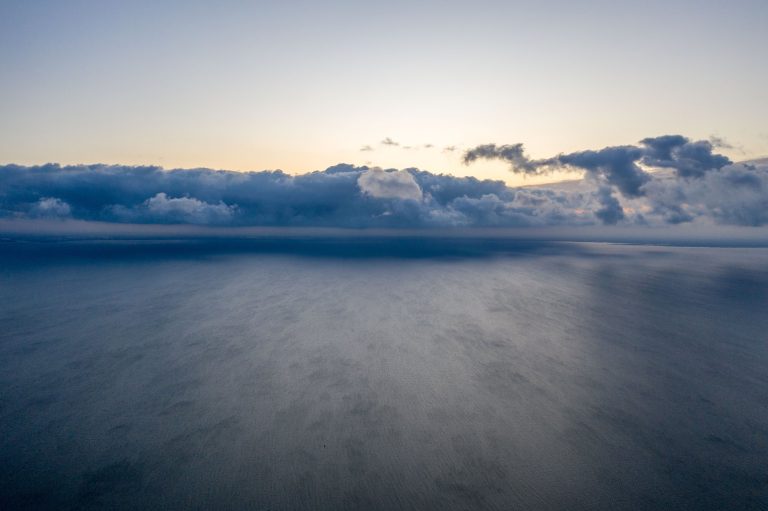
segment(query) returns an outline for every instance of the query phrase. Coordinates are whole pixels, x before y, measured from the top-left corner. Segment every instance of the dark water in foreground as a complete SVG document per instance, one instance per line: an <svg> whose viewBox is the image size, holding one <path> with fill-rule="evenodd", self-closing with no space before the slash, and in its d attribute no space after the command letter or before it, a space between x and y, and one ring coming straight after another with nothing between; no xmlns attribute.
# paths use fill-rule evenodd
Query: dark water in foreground
<svg viewBox="0 0 768 511"><path fill-rule="evenodd" d="M54 244L30 248L4 243L0 262L0 509L571 509L768 509L768 249L683 248L594 245L549 245L463 250L453 253L374 250L293 250L195 250Z"/></svg>

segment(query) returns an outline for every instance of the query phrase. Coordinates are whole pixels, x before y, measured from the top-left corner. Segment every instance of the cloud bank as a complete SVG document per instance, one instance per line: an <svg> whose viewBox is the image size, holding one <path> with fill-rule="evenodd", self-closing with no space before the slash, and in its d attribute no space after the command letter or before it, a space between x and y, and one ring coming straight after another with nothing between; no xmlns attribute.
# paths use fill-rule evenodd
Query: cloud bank
<svg viewBox="0 0 768 511"><path fill-rule="evenodd" d="M711 141L693 142L677 135L644 139L637 146L620 146L561 155L543 160L530 160L520 144L499 146L491 144L479 146L464 153L465 162L491 158L509 162L514 173L545 173L554 168L571 167L585 171L584 181L536 187L511 188L501 181L436 174L415 169L387 170L342 164L320 171L291 176L280 171L234 172L205 169L171 170L147 166L82 165L0 166L0 219L67 219L118 223L207 225L216 226L376 227L396 228L463 227L534 227L600 225L658 225L688 223L757 226L768 224L768 164L734 164L714 151Z"/></svg>
<svg viewBox="0 0 768 511"><path fill-rule="evenodd" d="M567 223L586 224L593 222L588 194L508 188L504 182L440 175L414 169L401 170L360 167L343 164L323 170L295 176L278 171L246 172L217 171L208 169L167 170L157 167L94 165L64 166L50 164L39 166L0 166L0 217L8 219L55 218L125 223L217 225L236 226L408 227L539 226Z"/></svg>
<svg viewBox="0 0 768 511"><path fill-rule="evenodd" d="M467 150L463 157L464 164L470 164L479 159L501 160L507 162L514 173L539 175L562 169L581 170L588 181L593 183L595 200L600 206L594 215L605 224L616 224L623 221L642 223L660 219L666 223L681 223L707 218L719 223L742 225L765 225L768 188L765 166L744 164L736 165L726 156L713 152L718 147L725 147L726 143L719 139L693 141L681 135L666 135L642 139L637 145L615 146L558 155L550 158L533 160L526 155L522 144L504 145L486 144ZM628 215L622 202L628 204L633 214Z"/></svg>

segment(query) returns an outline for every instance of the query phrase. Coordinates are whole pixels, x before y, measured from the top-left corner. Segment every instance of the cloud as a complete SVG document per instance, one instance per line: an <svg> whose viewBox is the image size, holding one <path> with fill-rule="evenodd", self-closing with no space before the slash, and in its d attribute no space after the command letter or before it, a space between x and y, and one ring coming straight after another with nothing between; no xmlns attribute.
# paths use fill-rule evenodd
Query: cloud
<svg viewBox="0 0 768 511"><path fill-rule="evenodd" d="M589 176L600 181L604 181L609 185L615 186L625 197L640 197L643 193L641 188L651 177L636 164L642 156L642 150L633 146L616 146L594 151L590 150L560 155L551 160L546 161L543 165L549 165L573 167L586 170Z"/></svg>
<svg viewBox="0 0 768 511"><path fill-rule="evenodd" d="M711 142L692 142L683 136L645 138L640 144L569 153L542 160L529 160L521 145L484 145L469 152L468 161L491 157L514 163L518 172L542 172L565 167L583 169L586 180L535 187L511 188L501 181L438 174L416 169L379 169L341 164L319 171L294 176L279 171L233 172L205 169L167 170L151 166L78 165L0 166L0 219L62 219L119 223L208 225L217 226L376 227L398 228L463 227L528 227L643 224L647 226L688 223L752 226L768 225L768 162L755 161L748 164L725 164L725 157L714 153Z"/></svg>
<svg viewBox="0 0 768 511"><path fill-rule="evenodd" d="M715 135L709 137L709 141L715 148L722 149L738 149L725 139Z"/></svg>
<svg viewBox="0 0 768 511"><path fill-rule="evenodd" d="M360 174L357 181L362 192L376 198L385 198L418 200L422 200L422 193L421 189L411 174L407 171L386 171L376 168L372 168Z"/></svg>
<svg viewBox="0 0 768 511"><path fill-rule="evenodd" d="M606 186L601 186L596 193L596 196L601 206L595 213L595 216L601 220L607 225L614 225L625 218L625 215L622 207L619 201L613 196L611 188Z"/></svg>
<svg viewBox="0 0 768 511"><path fill-rule="evenodd" d="M172 198L162 191L135 207L128 207L121 205L116 205L111 208L114 215L128 221L147 223L183 223L213 225L227 225L235 215L236 207L220 202L216 204L211 204L195 198L185 197Z"/></svg>
<svg viewBox="0 0 768 511"><path fill-rule="evenodd" d="M480 145L466 151L462 159L466 165L480 159L500 160L509 163L511 172L526 174L541 174L565 168L583 170L588 178L597 186L596 198L602 206L594 214L606 224L614 224L626 218L620 201L612 195L615 188L625 199L634 199L646 196L648 184L653 180L647 169L671 169L679 179L701 179L710 172L719 170L732 163L727 157L713 152L719 139L713 142L709 140L693 141L681 135L665 135L642 139L638 145L612 146L597 150L589 150L563 154L541 160L532 160L526 155L522 144L502 145L488 144ZM668 222L691 221L692 217L663 197L650 198L656 212L663 211Z"/></svg>
<svg viewBox="0 0 768 511"><path fill-rule="evenodd" d="M701 218L710 218L717 223L729 225L755 226L768 225L768 165L751 165L737 164L728 166L716 172L710 172L698 179L657 179L647 187L647 199L654 212L662 217L667 223L679 223L695 221Z"/></svg>
<svg viewBox="0 0 768 511"><path fill-rule="evenodd" d="M71 212L70 206L65 202L57 198L44 197L31 206L30 212L30 216L42 218L65 218L70 216Z"/></svg>
<svg viewBox="0 0 768 511"><path fill-rule="evenodd" d="M680 177L702 177L706 172L719 169L731 163L730 159L722 155L713 153L714 145L709 141L699 141L693 142L686 138L678 135L642 139L640 143L644 146L643 163L652 167L673 168Z"/></svg>
<svg viewBox="0 0 768 511"><path fill-rule="evenodd" d="M584 170L593 177L605 179L608 183L615 186L626 196L641 196L641 186L649 180L649 175L640 165L648 167L674 169L680 177L701 177L708 171L717 170L731 163L727 157L713 153L714 145L709 141L692 141L680 135L666 135L642 139L638 145L614 146L596 150L589 150L558 155L554 157L538 160L532 160L525 156L523 144L502 145L488 144L480 145L466 151L463 157L464 164L469 164L479 159L492 159L505 161L510 164L510 170L516 173L535 174L548 172L566 167Z"/></svg>
<svg viewBox="0 0 768 511"><path fill-rule="evenodd" d="M167 170L157 167L94 165L64 166L49 164L29 167L14 165L0 166L0 217L14 219L67 216L76 220L124 223L252 226L377 227L407 228L412 227L539 226L554 224L566 225L588 223L592 220L589 194L558 193L545 190L513 190L500 181L436 174L415 169L385 170L341 164L323 170L295 176L278 171L233 172L205 169Z"/></svg>
<svg viewBox="0 0 768 511"><path fill-rule="evenodd" d="M419 145L405 145L390 138L391 137L387 137L380 142L381 146L382 145L394 147L399 147L404 150L410 150L429 149L434 148L434 144L428 143L423 144ZM365 145L361 147L360 151L372 151L375 149L370 145Z"/></svg>
<svg viewBox="0 0 768 511"><path fill-rule="evenodd" d="M538 172L539 166L536 162L531 161L524 153L523 144L519 144L497 146L496 144L487 144L478 146L465 152L463 156L463 163L467 165L479 159L494 159L508 162L514 172L529 173L533 174Z"/></svg>

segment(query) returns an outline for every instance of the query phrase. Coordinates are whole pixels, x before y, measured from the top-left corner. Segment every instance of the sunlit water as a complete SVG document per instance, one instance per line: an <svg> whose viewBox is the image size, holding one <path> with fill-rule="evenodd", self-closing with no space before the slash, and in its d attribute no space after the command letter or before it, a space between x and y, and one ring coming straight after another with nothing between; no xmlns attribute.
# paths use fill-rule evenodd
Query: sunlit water
<svg viewBox="0 0 768 511"><path fill-rule="evenodd" d="M6 243L0 269L0 509L540 509L768 509L768 251L764 249L672 248L641 246L569 245L454 253L362 250L282 250L98 251L92 247L68 252L55 244L26 252Z"/></svg>

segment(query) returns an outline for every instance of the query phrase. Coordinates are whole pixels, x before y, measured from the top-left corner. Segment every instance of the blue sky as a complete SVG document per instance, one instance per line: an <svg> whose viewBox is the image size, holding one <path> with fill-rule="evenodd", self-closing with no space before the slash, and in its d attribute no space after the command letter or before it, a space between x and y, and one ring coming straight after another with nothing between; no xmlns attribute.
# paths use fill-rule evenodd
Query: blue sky
<svg viewBox="0 0 768 511"><path fill-rule="evenodd" d="M470 167L462 165L459 151L484 143L524 143L534 159L591 148L634 143L649 136L681 132L694 139L722 136L735 147L722 150L735 160L768 155L765 49L768 45L768 3L763 1L523 2L372 2L4 1L0 3L0 163L111 163L255 170L280 168L293 173L325 168L339 162L402 168L414 166L434 171L501 179L517 184L559 179L561 175L527 178L507 172L504 163L489 160ZM400 145L380 144L388 136Z"/></svg>

